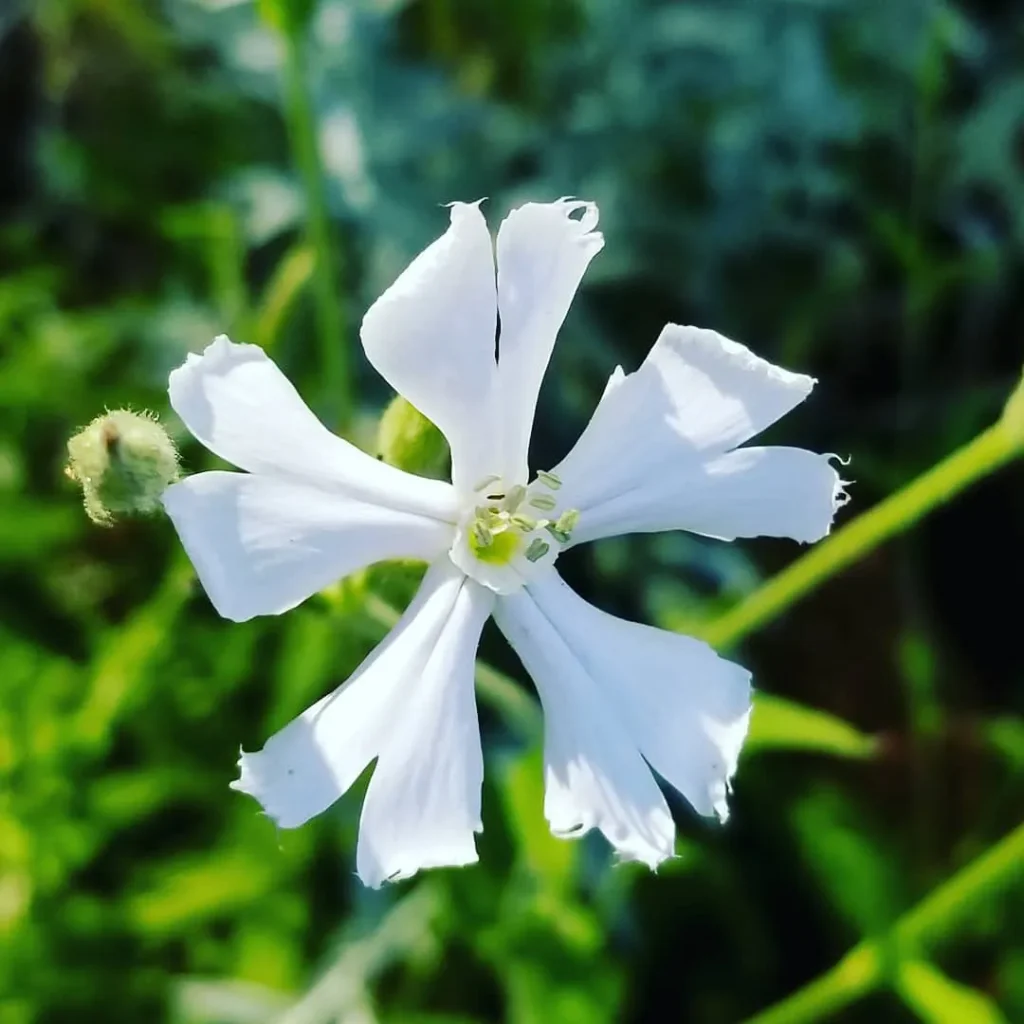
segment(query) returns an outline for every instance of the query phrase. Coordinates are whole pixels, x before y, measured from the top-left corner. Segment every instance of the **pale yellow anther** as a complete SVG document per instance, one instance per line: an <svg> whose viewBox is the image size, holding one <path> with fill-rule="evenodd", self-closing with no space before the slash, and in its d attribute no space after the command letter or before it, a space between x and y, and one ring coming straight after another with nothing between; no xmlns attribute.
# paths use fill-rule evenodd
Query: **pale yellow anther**
<svg viewBox="0 0 1024 1024"><path fill-rule="evenodd" d="M566 509L559 517L555 525L561 531L568 534L578 525L580 514L579 509Z"/></svg>
<svg viewBox="0 0 1024 1024"><path fill-rule="evenodd" d="M480 492L484 490L500 480L499 475L489 475L476 484L473 489L476 492Z"/></svg>
<svg viewBox="0 0 1024 1024"><path fill-rule="evenodd" d="M525 552L526 559L532 563L537 562L547 554L550 549L550 545L539 538L534 538Z"/></svg>
<svg viewBox="0 0 1024 1024"><path fill-rule="evenodd" d="M479 519L475 519L471 528L473 542L478 549L484 549L490 547L493 542L493 534L486 524Z"/></svg>
<svg viewBox="0 0 1024 1024"><path fill-rule="evenodd" d="M503 503L506 510L510 513L515 513L521 504L525 497L527 492L525 487L521 485L515 485L508 490Z"/></svg>
<svg viewBox="0 0 1024 1024"><path fill-rule="evenodd" d="M578 510L570 509L555 513L557 499L539 487L557 488L562 484L557 476L541 471L531 489L519 484L507 487L500 477L490 476L480 481L475 489L479 495L464 523L465 541L471 560L468 565L456 559L456 564L489 587L506 576L494 577L494 572L503 566L511 570L508 579L524 579L523 574L543 570L570 540L570 533L580 518ZM519 510L526 506L557 516L553 519ZM476 577L471 565L480 565L480 576Z"/></svg>

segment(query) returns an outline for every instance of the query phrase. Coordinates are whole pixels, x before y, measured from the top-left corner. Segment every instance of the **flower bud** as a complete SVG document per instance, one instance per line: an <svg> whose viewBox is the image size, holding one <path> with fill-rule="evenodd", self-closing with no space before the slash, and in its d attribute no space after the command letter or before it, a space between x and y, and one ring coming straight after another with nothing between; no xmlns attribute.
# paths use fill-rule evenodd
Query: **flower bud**
<svg viewBox="0 0 1024 1024"><path fill-rule="evenodd" d="M434 478L446 477L449 461L449 452L447 442L439 429L404 398L396 396L384 411L378 430L378 451L383 461L406 471Z"/></svg>
<svg viewBox="0 0 1024 1024"><path fill-rule="evenodd" d="M118 515L150 513L160 508L160 499L165 489L179 477L178 456L175 446L154 415L117 409L99 416L67 442L69 461L65 472L82 487L85 509L90 519L100 525L111 525Z"/></svg>

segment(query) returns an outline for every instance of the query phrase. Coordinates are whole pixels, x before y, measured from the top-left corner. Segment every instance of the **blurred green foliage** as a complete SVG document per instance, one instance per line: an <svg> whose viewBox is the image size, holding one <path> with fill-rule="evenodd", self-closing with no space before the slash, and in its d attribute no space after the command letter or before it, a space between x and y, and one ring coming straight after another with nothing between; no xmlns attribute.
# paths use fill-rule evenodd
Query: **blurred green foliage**
<svg viewBox="0 0 1024 1024"><path fill-rule="evenodd" d="M350 433L369 450L388 395L356 353L357 316L443 224L442 202L488 195L492 219L516 200L574 194L598 200L607 241L568 320L542 395L535 462L551 466L573 441L617 361L634 367L667 319L713 326L822 381L813 401L774 432L781 439L852 455L853 510L866 508L994 420L1019 371L1022 348L1024 33L1012 3L948 0L419 0L2 0L0 25L0 1024L94 1020L188 1024L379 1022L738 1022L805 984L859 941L885 953L884 985L862 1002L813 1019L962 1022L1024 1020L1024 890L1019 886L969 908L955 886L940 907L964 907L936 958L886 939L912 906L1019 823L1024 802L1024 653L1019 642L1024 493L1012 467L818 592L739 651L762 693L726 828L707 826L677 802L681 855L654 877L633 865L613 869L599 840L555 841L545 827L536 714L508 652L486 635L480 681L488 766L480 865L370 893L351 872L360 793L297 832L280 833L228 786L239 744L251 749L353 670L415 587L414 567L373 568L281 618L233 625L214 616L166 522L144 521L95 530L62 472L66 438L107 406L165 410L166 372L221 330L268 348L318 410L333 410L318 334L314 209L286 113L284 33L299 34L324 170L334 279L359 402ZM573 552L564 560L572 583L604 608L681 630L707 623L795 554L781 542L726 545L678 535L621 539ZM187 468L201 469L205 455L178 429Z"/></svg>

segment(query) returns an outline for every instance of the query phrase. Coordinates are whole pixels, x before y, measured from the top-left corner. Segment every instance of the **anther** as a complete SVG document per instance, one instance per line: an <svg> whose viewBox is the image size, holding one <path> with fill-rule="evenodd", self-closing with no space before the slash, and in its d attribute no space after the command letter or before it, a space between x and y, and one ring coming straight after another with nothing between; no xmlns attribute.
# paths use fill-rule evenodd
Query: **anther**
<svg viewBox="0 0 1024 1024"><path fill-rule="evenodd" d="M566 509L559 517L555 525L561 531L569 535L578 523L580 518L580 513L578 509Z"/></svg>
<svg viewBox="0 0 1024 1024"><path fill-rule="evenodd" d="M472 527L472 535L476 547L481 549L488 548L493 542L493 535L490 529L484 523L479 520L474 520Z"/></svg>
<svg viewBox="0 0 1024 1024"><path fill-rule="evenodd" d="M546 486L553 490L559 489L562 485L562 481L558 476L551 472L542 470L537 472L537 478Z"/></svg>
<svg viewBox="0 0 1024 1024"><path fill-rule="evenodd" d="M504 503L506 510L510 513L514 513L518 509L525 497L527 492L525 487L521 485L514 485L507 493Z"/></svg>
<svg viewBox="0 0 1024 1024"><path fill-rule="evenodd" d="M550 511L554 509L556 504L555 500L551 496L540 494L542 495L536 495L529 500L528 504L533 507L546 511Z"/></svg>
<svg viewBox="0 0 1024 1024"><path fill-rule="evenodd" d="M526 559L532 563L535 563L546 555L550 549L550 545L539 538L535 538L528 547L525 553Z"/></svg>

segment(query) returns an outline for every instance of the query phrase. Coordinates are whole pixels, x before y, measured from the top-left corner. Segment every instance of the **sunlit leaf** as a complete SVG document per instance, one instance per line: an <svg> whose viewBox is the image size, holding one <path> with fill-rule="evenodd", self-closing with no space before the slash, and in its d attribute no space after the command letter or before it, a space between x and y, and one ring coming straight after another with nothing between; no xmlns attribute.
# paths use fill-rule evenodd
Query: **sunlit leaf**
<svg viewBox="0 0 1024 1024"><path fill-rule="evenodd" d="M849 758L869 758L877 751L877 741L836 716L770 694L756 693L749 734L743 751L747 755L769 750L799 750L829 754Z"/></svg>
<svg viewBox="0 0 1024 1024"><path fill-rule="evenodd" d="M930 963L922 960L910 960L902 963L899 968L897 987L904 1000L925 1024L1008 1024L1007 1020L993 1000L986 995L951 979Z"/></svg>
<svg viewBox="0 0 1024 1024"><path fill-rule="evenodd" d="M1024 719L1008 716L1002 716L992 720L984 726L984 732L990 744L1018 770L1024 768Z"/></svg>
<svg viewBox="0 0 1024 1024"><path fill-rule="evenodd" d="M904 901L900 883L901 863L882 844L881 837L872 829L866 816L839 791L822 787L813 790L791 807L790 816L805 862L829 901L852 927L858 938L880 933L893 922Z"/></svg>

